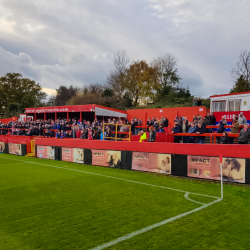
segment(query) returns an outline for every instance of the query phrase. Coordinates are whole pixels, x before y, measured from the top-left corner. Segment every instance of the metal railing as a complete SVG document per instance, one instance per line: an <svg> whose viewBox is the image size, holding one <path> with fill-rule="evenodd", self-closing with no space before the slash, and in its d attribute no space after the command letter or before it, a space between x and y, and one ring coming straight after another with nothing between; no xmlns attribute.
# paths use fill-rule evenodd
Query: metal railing
<svg viewBox="0 0 250 250"><path fill-rule="evenodd" d="M112 139L116 141L119 140L125 140L130 141L131 139L131 125L123 124L104 123L103 124L103 140L108 139ZM107 137L105 134L105 128L107 125L110 129L111 126L115 126L115 131L112 131L111 129L111 134L114 134L115 132L115 137ZM118 131L118 125L119 127L124 126L129 127L129 132L122 132ZM128 135L128 138L121 138L117 137L118 134L123 135Z"/></svg>

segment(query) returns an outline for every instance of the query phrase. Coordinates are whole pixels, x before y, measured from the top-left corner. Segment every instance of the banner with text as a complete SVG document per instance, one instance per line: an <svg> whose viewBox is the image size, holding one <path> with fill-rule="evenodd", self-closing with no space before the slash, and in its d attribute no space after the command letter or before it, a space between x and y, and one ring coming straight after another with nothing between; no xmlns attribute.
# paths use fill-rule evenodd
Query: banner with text
<svg viewBox="0 0 250 250"><path fill-rule="evenodd" d="M8 144L9 150L9 154L20 155L22 155L22 149L21 144L9 143Z"/></svg>
<svg viewBox="0 0 250 250"><path fill-rule="evenodd" d="M221 179L220 168L220 162L219 157L196 156L188 156L188 176L191 177L210 179L219 180ZM245 159L229 158L223 158L222 161L222 170L223 180L225 181L245 183Z"/></svg>
<svg viewBox="0 0 250 250"><path fill-rule="evenodd" d="M102 150L92 150L92 165L106 166L116 168L120 168L121 166L121 151Z"/></svg>
<svg viewBox="0 0 250 250"><path fill-rule="evenodd" d="M79 163L84 163L84 149L76 148L70 148L62 147L62 161L65 161Z"/></svg>
<svg viewBox="0 0 250 250"><path fill-rule="evenodd" d="M133 152L132 167L133 171L134 170L146 171L159 173L171 174L171 154L159 154L155 153L137 152Z"/></svg>
<svg viewBox="0 0 250 250"><path fill-rule="evenodd" d="M54 161L55 157L55 148L50 146L39 146L38 144L37 149L37 156L38 158L49 159L53 159Z"/></svg>

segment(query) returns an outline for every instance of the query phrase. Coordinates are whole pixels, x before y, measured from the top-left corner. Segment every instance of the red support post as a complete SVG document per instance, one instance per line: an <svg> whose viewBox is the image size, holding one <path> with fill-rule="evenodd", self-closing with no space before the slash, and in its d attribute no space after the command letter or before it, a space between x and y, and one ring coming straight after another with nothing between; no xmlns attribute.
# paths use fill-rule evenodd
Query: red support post
<svg viewBox="0 0 250 250"><path fill-rule="evenodd" d="M55 111L55 122L57 119L57 113Z"/></svg>
<svg viewBox="0 0 250 250"><path fill-rule="evenodd" d="M46 113L44 113L44 120L46 120Z"/></svg>
<svg viewBox="0 0 250 250"><path fill-rule="evenodd" d="M82 112L80 112L80 122L82 122Z"/></svg>
<svg viewBox="0 0 250 250"><path fill-rule="evenodd" d="M67 112L67 123L69 120L69 112Z"/></svg>
<svg viewBox="0 0 250 250"><path fill-rule="evenodd" d="M36 113L34 113L34 121L36 121Z"/></svg>

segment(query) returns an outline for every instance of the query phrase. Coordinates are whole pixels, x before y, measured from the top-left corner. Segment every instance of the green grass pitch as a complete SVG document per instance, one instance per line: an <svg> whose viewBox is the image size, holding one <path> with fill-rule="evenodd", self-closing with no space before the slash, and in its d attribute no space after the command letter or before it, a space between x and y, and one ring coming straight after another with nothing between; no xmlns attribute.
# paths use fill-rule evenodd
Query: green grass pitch
<svg viewBox="0 0 250 250"><path fill-rule="evenodd" d="M224 198L221 202L211 196L220 197L220 184L172 177L163 175L93 166L0 154L0 250L27 250L44 249L48 250L89 249L115 249L119 250L150 249L250 249L250 188L246 186L224 185ZM204 194L209 196L200 196L192 193ZM170 219L162 225L156 224ZM104 245L110 241L111 245ZM148 227L152 225L157 225L152 228ZM212 204L207 206L203 204ZM146 228L145 232L141 231Z"/></svg>

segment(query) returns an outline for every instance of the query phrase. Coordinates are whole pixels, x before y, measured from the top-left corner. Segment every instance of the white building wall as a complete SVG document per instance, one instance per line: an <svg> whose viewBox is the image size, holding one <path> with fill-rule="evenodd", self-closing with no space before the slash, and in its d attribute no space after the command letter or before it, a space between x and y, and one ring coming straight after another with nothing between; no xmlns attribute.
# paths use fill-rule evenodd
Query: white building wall
<svg viewBox="0 0 250 250"><path fill-rule="evenodd" d="M220 101L225 101L225 111L229 111L229 101L240 101L240 111L249 111L250 109L250 93L246 93L244 94L232 95L213 97L210 98L210 108L211 112L215 112L213 109L213 102Z"/></svg>

